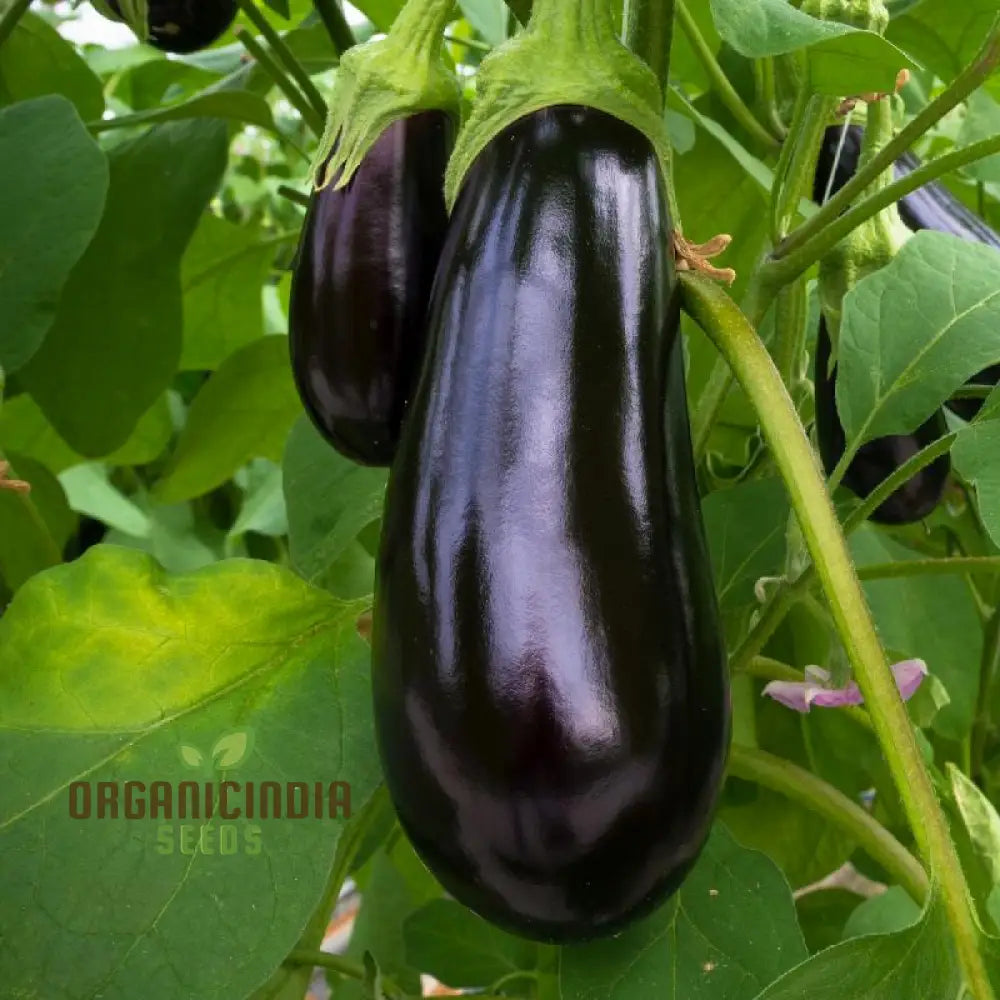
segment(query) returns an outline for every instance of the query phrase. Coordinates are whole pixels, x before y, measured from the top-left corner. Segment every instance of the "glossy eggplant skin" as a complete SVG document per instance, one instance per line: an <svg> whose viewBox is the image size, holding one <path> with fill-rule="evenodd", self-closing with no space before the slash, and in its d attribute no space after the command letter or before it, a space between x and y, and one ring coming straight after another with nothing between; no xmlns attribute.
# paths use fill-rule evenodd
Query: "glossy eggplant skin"
<svg viewBox="0 0 1000 1000"><path fill-rule="evenodd" d="M453 136L452 119L443 111L428 111L400 120L386 128L344 189L334 190L332 185L313 194L294 269L290 305L290 349L293 372L301 398L316 427L337 450L358 463L387 467L395 455L406 405L414 387L426 340L426 314L435 271L447 229L448 217L443 194L443 180Z"/></svg>
<svg viewBox="0 0 1000 1000"><path fill-rule="evenodd" d="M233 22L238 8L237 0L149 0L147 20L149 28L149 43L164 51L180 54L191 53L206 48L221 37ZM121 11L117 0L108 0L110 6L120 15Z"/></svg>
<svg viewBox="0 0 1000 1000"><path fill-rule="evenodd" d="M1000 249L1000 235L961 202L943 184L932 182L905 196L897 205L903 224L913 231L930 230L945 233ZM849 125L839 163L836 159L842 129L835 127L826 130L814 184L814 199L818 204L823 202L830 174L834 172L831 196L843 187L857 169L863 138L863 128ZM948 407L965 420L972 420L982 408L982 399L950 400ZM1000 383L1000 363L989 367L975 377L971 383L994 386ZM921 163L915 155L907 153L895 162L895 175L899 178L917 168Z"/></svg>
<svg viewBox="0 0 1000 1000"><path fill-rule="evenodd" d="M644 135L605 113L570 105L544 109L516 121L488 145L466 175L431 299L429 352L390 478L378 568L373 629L373 676L376 729L384 771L402 826L429 867L454 897L500 926L532 939L569 942L609 934L656 905L679 885L704 843L723 774L729 739L729 700L725 658L691 455L675 275L667 243L670 226L656 157Z"/></svg>
<svg viewBox="0 0 1000 1000"><path fill-rule="evenodd" d="M843 478L843 484L860 498L865 498L901 465L949 432L943 412L939 411L912 434L886 436L863 445ZM846 441L836 408L835 390L836 366L830 371L831 344L825 321L821 318L817 342L815 376L816 433L823 464L828 474L834 470L844 453ZM917 522L930 514L941 500L950 472L950 459L945 455L938 458L892 494L872 514L871 520L888 525L903 525Z"/></svg>

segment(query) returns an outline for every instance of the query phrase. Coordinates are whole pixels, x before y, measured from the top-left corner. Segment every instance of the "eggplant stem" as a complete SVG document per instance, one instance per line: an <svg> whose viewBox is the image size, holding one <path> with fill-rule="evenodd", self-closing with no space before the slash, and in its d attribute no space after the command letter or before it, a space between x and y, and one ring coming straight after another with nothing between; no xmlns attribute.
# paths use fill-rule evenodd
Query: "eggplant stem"
<svg viewBox="0 0 1000 1000"><path fill-rule="evenodd" d="M963 975L975 1000L995 1000L980 947L983 937L967 883L950 832L922 756L915 732L899 693L814 452L773 361L748 320L720 287L698 275L680 274L684 308L701 325L728 362L756 410L765 437L786 486L840 636L871 717L880 746L892 774L921 854L937 881Z"/></svg>

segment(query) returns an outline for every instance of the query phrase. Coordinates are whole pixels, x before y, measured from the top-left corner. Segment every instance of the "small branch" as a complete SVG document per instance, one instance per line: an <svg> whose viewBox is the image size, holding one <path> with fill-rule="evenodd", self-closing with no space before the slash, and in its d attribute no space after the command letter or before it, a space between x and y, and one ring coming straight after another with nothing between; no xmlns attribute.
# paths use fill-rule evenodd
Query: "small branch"
<svg viewBox="0 0 1000 1000"><path fill-rule="evenodd" d="M940 96L928 105L866 164L859 169L847 184L816 213L786 239L776 250L774 256L776 260L781 260L805 244L832 223L903 154L932 127L964 100L988 78L1000 62L1000 15L994 21L985 43L977 57Z"/></svg>
<svg viewBox="0 0 1000 1000"><path fill-rule="evenodd" d="M348 978L363 981L365 977L365 971L363 965L340 955L317 950L298 948L289 953L283 964L294 966L307 966L327 969Z"/></svg>
<svg viewBox="0 0 1000 1000"><path fill-rule="evenodd" d="M236 37L269 76L299 113L303 120L317 137L322 136L325 126L323 118L311 105L278 63L244 27L238 27L234 33Z"/></svg>
<svg viewBox="0 0 1000 1000"><path fill-rule="evenodd" d="M779 141L762 126L731 83L701 33L695 20L683 0L675 0L678 23L700 63L708 75L713 88L723 104L748 134L766 149L778 149ZM648 6L658 6L646 0Z"/></svg>
<svg viewBox="0 0 1000 1000"><path fill-rule="evenodd" d="M30 7L31 0L11 0L10 5L0 13L0 48L4 44L13 32L20 20Z"/></svg>
<svg viewBox="0 0 1000 1000"><path fill-rule="evenodd" d="M338 0L314 0L314 6L330 38L332 44L338 56L342 56L346 51L355 45L356 41Z"/></svg>
<svg viewBox="0 0 1000 1000"><path fill-rule="evenodd" d="M446 42L485 53L489 53L493 51L493 46L488 43L475 39L462 38L446 32L443 37Z"/></svg>
<svg viewBox="0 0 1000 1000"><path fill-rule="evenodd" d="M780 794L828 820L858 843L877 862L885 868L916 902L923 903L929 891L929 883L925 871L915 857L884 827L868 812L837 789L811 772L783 759L760 750L734 744L730 753L729 774L756 783Z"/></svg>
<svg viewBox="0 0 1000 1000"><path fill-rule="evenodd" d="M956 575L968 573L1000 573L1000 557L953 557L934 559L909 560L880 564L875 564L859 567L858 572L859 578L863 580L890 579L932 575Z"/></svg>
<svg viewBox="0 0 1000 1000"><path fill-rule="evenodd" d="M280 185L277 189L277 193L282 197L304 208L309 208L310 204L310 198L308 194L286 185Z"/></svg>
<svg viewBox="0 0 1000 1000"><path fill-rule="evenodd" d="M259 10L253 0L238 0L240 7L267 42L271 50L291 76L313 108L324 120L327 113L326 102L300 62L291 51L285 41Z"/></svg>

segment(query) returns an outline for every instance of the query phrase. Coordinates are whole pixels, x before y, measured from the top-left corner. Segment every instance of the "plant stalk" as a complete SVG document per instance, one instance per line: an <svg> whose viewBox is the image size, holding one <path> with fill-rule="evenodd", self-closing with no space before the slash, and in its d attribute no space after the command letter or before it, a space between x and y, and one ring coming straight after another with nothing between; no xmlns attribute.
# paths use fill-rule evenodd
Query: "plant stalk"
<svg viewBox="0 0 1000 1000"><path fill-rule="evenodd" d="M945 818L924 765L919 745L881 644L817 460L771 357L744 315L718 286L699 275L683 273L680 278L685 308L715 342L754 405L770 449L782 475L840 635L868 709L880 746L892 773L920 851L938 880L963 975L976 1000L995 1000L982 956L975 908Z"/></svg>
<svg viewBox="0 0 1000 1000"><path fill-rule="evenodd" d="M234 33L240 42L279 88L292 106L296 108L305 123L317 137L322 136L325 126L323 118L298 89L294 82L279 64L245 28L239 27Z"/></svg>
<svg viewBox="0 0 1000 1000"><path fill-rule="evenodd" d="M962 72L942 94L929 104L867 163L858 170L848 183L817 212L777 247L774 256L777 261L788 256L832 223L903 154L932 127L964 100L988 78L1000 63L1000 14L994 21L983 46L973 63Z"/></svg>
<svg viewBox="0 0 1000 1000"><path fill-rule="evenodd" d="M342 56L346 51L355 45L356 41L338 0L314 0L314 6L330 38L332 44L338 56Z"/></svg>
<svg viewBox="0 0 1000 1000"><path fill-rule="evenodd" d="M669 69L673 29L675 2L679 14L684 0L625 0L623 15L623 42L649 65L659 81L661 92L665 97L669 80Z"/></svg>
<svg viewBox="0 0 1000 1000"><path fill-rule="evenodd" d="M326 102L301 63L291 51L283 38L273 27L259 10L253 0L238 0L239 6L267 42L270 49L301 90L305 97L320 116L325 119L327 108Z"/></svg>
<svg viewBox="0 0 1000 1000"><path fill-rule="evenodd" d="M926 873L916 858L884 827L868 812L836 788L809 771L779 757L760 750L734 744L731 748L728 769L731 775L760 785L778 793L826 819L854 839L877 862L885 868L916 902L924 903L929 891L929 883Z"/></svg>
<svg viewBox="0 0 1000 1000"><path fill-rule="evenodd" d="M866 580L907 578L916 576L941 575L959 575L969 573L1000 573L1000 557L971 557L952 557L932 559L906 560L881 564L873 564L858 568L859 579Z"/></svg>
<svg viewBox="0 0 1000 1000"><path fill-rule="evenodd" d="M677 21L700 63L705 70L718 97L744 130L758 143L767 149L778 149L779 141L765 129L747 106L728 78L708 45L684 0L675 0ZM658 6L648 0L643 0L646 6ZM639 0L633 0L634 6Z"/></svg>

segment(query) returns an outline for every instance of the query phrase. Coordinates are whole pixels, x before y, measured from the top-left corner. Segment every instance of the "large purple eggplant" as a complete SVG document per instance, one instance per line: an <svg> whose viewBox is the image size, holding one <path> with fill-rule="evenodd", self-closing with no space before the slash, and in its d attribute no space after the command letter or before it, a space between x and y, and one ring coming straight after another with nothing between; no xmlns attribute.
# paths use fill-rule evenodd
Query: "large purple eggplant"
<svg viewBox="0 0 1000 1000"><path fill-rule="evenodd" d="M452 141L452 119L443 111L427 111L396 121L380 136L346 186L337 190L332 183L313 194L295 265L290 303L290 346L293 372L305 407L318 429L339 452L366 465L390 465L395 453L404 413L423 356L427 308L433 279L448 224L442 184Z"/></svg>
<svg viewBox="0 0 1000 1000"><path fill-rule="evenodd" d="M150 44L167 52L182 54L192 53L205 48L220 38L234 21L238 7L237 0L149 0L147 18ZM109 7L120 16L121 12L118 0L108 0Z"/></svg>
<svg viewBox="0 0 1000 1000"><path fill-rule="evenodd" d="M430 868L453 896L494 922L528 937L566 941L608 934L655 906L679 885L705 841L724 770L730 728L726 663L700 511L688 424L676 281L669 246L671 225L656 152L643 133L604 112L568 104L534 112L501 131L475 159L459 195L431 302L429 351L388 486L372 636L376 728L384 771L402 826Z"/></svg>

